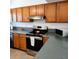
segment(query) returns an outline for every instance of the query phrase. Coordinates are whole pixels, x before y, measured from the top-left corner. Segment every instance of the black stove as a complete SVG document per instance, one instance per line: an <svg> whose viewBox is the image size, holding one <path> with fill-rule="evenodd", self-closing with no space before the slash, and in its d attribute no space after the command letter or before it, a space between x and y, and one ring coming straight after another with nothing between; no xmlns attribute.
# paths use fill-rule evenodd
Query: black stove
<svg viewBox="0 0 79 59"><path fill-rule="evenodd" d="M42 34L44 35L45 34L48 32L48 27L44 27L44 28L41 26L37 26L35 27L34 27L33 31L31 33L39 35Z"/></svg>
<svg viewBox="0 0 79 59"><path fill-rule="evenodd" d="M38 51L40 50L43 45L43 35L44 35L48 32L48 28L43 28L40 26L36 26L38 27L34 27L32 32L29 33L31 34L27 34L27 39L26 37L27 41L27 48L31 50ZM35 41L35 46L31 46L31 41L30 37L34 37ZM37 37L41 38L39 39L35 37ZM41 39L42 37L42 41Z"/></svg>

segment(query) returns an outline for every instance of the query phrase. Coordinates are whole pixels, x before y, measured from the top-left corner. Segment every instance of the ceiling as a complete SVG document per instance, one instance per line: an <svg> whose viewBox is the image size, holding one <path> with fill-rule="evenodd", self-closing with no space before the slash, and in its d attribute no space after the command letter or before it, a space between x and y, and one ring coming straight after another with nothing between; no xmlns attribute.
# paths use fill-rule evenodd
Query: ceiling
<svg viewBox="0 0 79 59"><path fill-rule="evenodd" d="M33 5L42 4L53 2L61 1L63 0L11 0L10 3L10 8L15 8L25 6L29 6Z"/></svg>

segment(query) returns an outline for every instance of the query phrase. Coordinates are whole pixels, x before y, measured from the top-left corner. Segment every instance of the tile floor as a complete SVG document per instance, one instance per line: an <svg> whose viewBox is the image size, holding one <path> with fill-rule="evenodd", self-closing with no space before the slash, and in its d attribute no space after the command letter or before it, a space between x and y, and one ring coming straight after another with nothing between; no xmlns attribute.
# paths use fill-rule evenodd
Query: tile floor
<svg viewBox="0 0 79 59"><path fill-rule="evenodd" d="M33 59L35 57L28 55L27 54L27 53L16 49L12 49L11 47L10 52L10 59Z"/></svg>

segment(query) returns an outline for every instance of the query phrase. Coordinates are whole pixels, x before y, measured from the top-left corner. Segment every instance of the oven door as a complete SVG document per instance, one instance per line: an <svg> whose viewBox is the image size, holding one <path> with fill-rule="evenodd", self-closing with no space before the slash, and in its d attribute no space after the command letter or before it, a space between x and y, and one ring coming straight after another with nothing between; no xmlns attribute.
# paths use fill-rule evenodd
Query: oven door
<svg viewBox="0 0 79 59"><path fill-rule="evenodd" d="M36 36L34 36L35 38L35 43L34 41L35 45L33 46L31 45L31 41L30 36L26 38L27 48L35 51L39 51L43 45L43 40L40 39L43 37L36 38Z"/></svg>

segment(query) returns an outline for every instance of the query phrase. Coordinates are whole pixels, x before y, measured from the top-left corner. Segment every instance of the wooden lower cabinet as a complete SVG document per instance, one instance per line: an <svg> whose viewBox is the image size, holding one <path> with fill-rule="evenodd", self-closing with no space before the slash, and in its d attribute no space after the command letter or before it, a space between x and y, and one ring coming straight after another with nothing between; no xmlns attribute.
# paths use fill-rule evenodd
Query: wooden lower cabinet
<svg viewBox="0 0 79 59"><path fill-rule="evenodd" d="M16 33L14 33L13 38L14 44L14 48L19 48L19 35Z"/></svg>
<svg viewBox="0 0 79 59"><path fill-rule="evenodd" d="M26 36L27 35L23 34L14 33L14 37L13 35L14 39L14 48L17 48L25 51L27 49L26 46Z"/></svg>
<svg viewBox="0 0 79 59"><path fill-rule="evenodd" d="M13 38L14 44L14 48L15 48L25 51L27 50L27 45L26 40L27 42L26 37L26 36L27 35L23 34L14 33L13 37L14 39ZM47 43L48 39L47 35L46 37L45 35L43 38L43 44Z"/></svg>
<svg viewBox="0 0 79 59"><path fill-rule="evenodd" d="M20 34L20 43L19 41L20 45L20 49L22 50L26 50L26 35L22 34Z"/></svg>
<svg viewBox="0 0 79 59"><path fill-rule="evenodd" d="M44 45L47 41L48 43L48 37L43 37L43 43Z"/></svg>

